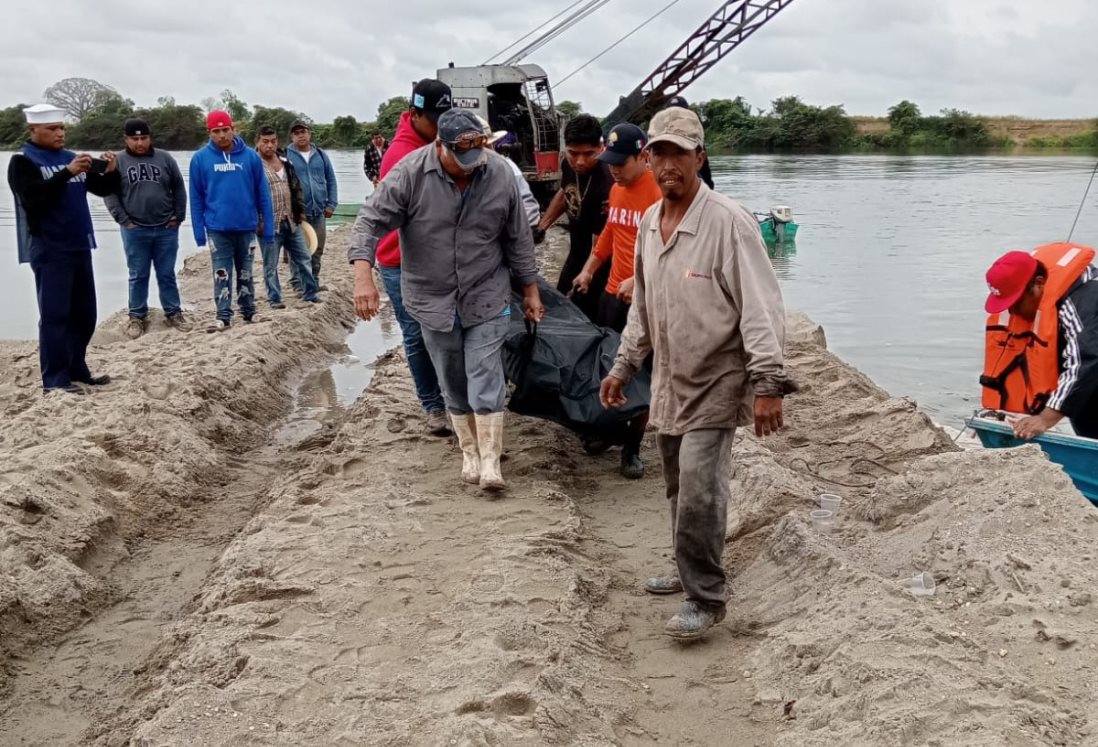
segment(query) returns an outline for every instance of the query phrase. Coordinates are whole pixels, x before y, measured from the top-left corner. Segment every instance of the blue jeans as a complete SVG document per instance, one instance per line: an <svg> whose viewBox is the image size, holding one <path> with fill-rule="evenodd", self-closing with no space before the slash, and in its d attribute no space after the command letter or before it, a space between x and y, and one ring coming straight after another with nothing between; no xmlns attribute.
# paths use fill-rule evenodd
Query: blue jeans
<svg viewBox="0 0 1098 747"><path fill-rule="evenodd" d="M445 411L445 403L436 372L426 348L420 324L409 315L403 304L401 282L401 268L378 266L385 291L391 301L396 319L401 329L406 357L419 400L425 411L429 413Z"/></svg>
<svg viewBox="0 0 1098 747"><path fill-rule="evenodd" d="M317 214L307 216L307 221L313 228L317 236L317 248L310 258L312 272L319 288L319 274L326 241L326 218L322 212ZM299 292L301 291L298 267L291 263L290 272L292 287Z"/></svg>
<svg viewBox="0 0 1098 747"><path fill-rule="evenodd" d="M317 301L317 282L313 276L310 255L301 228L284 219L279 227L273 240L261 242L263 267L267 298L269 303L281 303L282 293L278 271L278 264L282 247L285 246L294 272L302 286L302 298L306 301Z"/></svg>
<svg viewBox="0 0 1098 747"><path fill-rule="evenodd" d="M211 247L211 257L214 285L214 295L217 308L217 319L230 323L233 314L232 305L232 293L234 270L236 277L237 302L244 319L249 321L255 312L255 305L253 272L255 233L251 231L208 231L208 236Z"/></svg>
<svg viewBox="0 0 1098 747"><path fill-rule="evenodd" d="M457 321L449 332L440 332L428 329L423 330L424 339L443 389L447 410L455 415L503 413L506 390L506 383L501 351L510 327L510 316L501 316L464 329Z"/></svg>
<svg viewBox="0 0 1098 747"><path fill-rule="evenodd" d="M128 267L128 298L129 316L144 320L148 314L148 291L151 267L155 268L161 304L166 317L173 317L181 312L181 302L175 272L175 266L179 244L179 233L178 228L136 226L132 228L122 228L121 234Z"/></svg>

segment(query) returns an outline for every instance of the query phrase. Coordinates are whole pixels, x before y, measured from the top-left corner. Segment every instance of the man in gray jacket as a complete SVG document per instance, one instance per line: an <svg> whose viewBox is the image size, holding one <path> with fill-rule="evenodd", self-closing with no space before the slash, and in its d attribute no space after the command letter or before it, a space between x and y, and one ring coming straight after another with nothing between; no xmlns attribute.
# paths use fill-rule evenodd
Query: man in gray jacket
<svg viewBox="0 0 1098 747"><path fill-rule="evenodd" d="M665 634L680 640L696 639L725 617L726 578L723 566L732 442L736 427L752 424L758 437L777 432L783 425L783 395L792 388L785 375L783 351L785 320L782 296L755 218L742 205L705 187L698 173L705 159L703 126L694 111L674 106L657 113L648 127L651 167L664 198L645 212L637 233L633 299L614 367L602 384L601 398L606 408L624 405L623 386L652 354L653 373L650 423L656 427L671 514L675 572L646 581L645 590L654 594L686 593L678 613L666 624Z"/></svg>
<svg viewBox="0 0 1098 747"><path fill-rule="evenodd" d="M402 294L406 311L419 323L463 452L462 480L493 492L506 488L500 469L503 440L505 382L501 351L510 323L511 277L524 287L526 319L539 322L544 312L537 286L533 238L514 176L502 159L484 150L489 141L475 115L468 110L450 109L438 119L438 141L414 151L392 169L360 211L353 230L348 257L355 267L355 307L360 318L371 320L379 311L379 295L372 273L379 240L398 229L402 256Z"/></svg>
<svg viewBox="0 0 1098 747"><path fill-rule="evenodd" d="M118 169L121 179L121 193L104 198L106 205L116 222L120 224L129 273L129 319L126 330L129 337L136 339L145 332L147 325L150 267L155 268L161 305L168 325L186 331L187 325L181 310L181 301L175 273L175 266L179 245L179 227L186 216L187 196L183 178L176 162L170 154L152 147L149 125L142 119L128 119L124 126L125 150L117 154Z"/></svg>

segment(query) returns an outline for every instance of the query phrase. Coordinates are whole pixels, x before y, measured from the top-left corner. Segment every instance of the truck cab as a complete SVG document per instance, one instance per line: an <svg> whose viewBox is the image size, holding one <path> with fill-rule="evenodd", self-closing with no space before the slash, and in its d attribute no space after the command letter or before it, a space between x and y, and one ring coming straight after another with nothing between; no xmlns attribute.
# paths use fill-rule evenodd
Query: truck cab
<svg viewBox="0 0 1098 747"><path fill-rule="evenodd" d="M468 67L455 67L452 62L449 67L438 70L438 79L451 86L453 107L473 110L488 122L493 131L505 131L509 134L497 144L497 149L518 164L536 197L545 205L558 188L561 177L561 137L560 124L547 74L538 65L487 65Z"/></svg>

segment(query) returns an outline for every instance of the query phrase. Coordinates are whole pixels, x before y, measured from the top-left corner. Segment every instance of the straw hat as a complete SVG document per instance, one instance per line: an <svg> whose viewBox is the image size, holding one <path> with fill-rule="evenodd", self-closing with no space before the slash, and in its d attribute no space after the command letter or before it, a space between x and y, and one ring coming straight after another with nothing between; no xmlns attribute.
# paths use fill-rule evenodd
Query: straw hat
<svg viewBox="0 0 1098 747"><path fill-rule="evenodd" d="M318 238L314 228L307 222L300 223L300 225L305 237L307 247L308 247L310 254L314 254L318 246Z"/></svg>

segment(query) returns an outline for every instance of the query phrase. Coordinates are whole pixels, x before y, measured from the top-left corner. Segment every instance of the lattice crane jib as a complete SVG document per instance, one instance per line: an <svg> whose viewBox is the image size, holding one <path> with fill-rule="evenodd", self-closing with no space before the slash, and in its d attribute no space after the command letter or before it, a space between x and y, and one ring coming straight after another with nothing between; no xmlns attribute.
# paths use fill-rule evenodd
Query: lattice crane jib
<svg viewBox="0 0 1098 747"><path fill-rule="evenodd" d="M622 121L643 123L663 107L670 98L680 93L789 5L795 0L727 0L631 93L621 99L618 106L604 121L606 131Z"/></svg>

